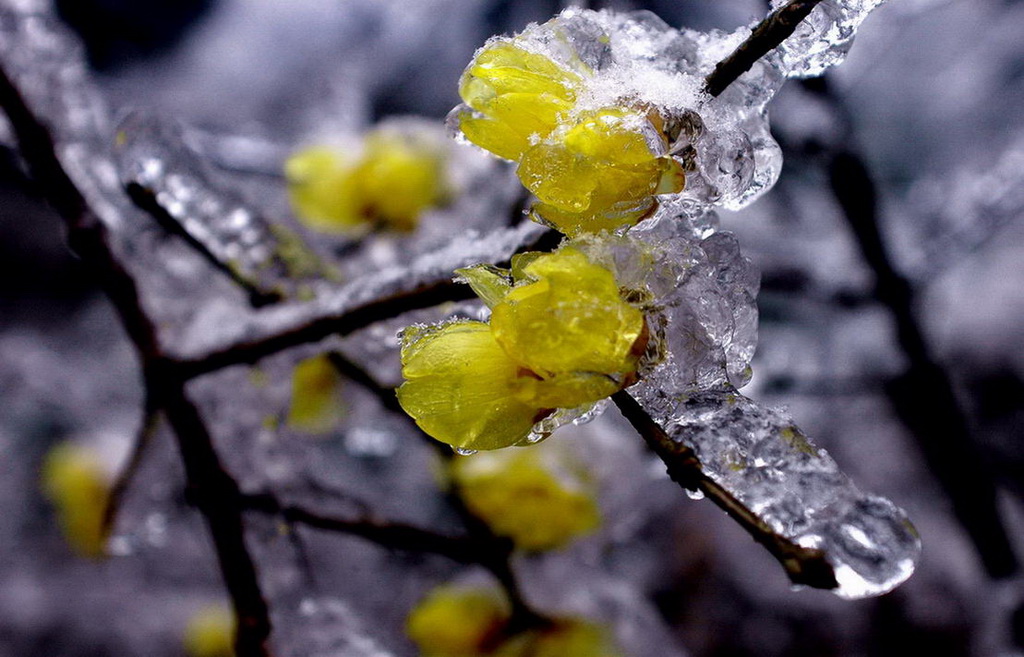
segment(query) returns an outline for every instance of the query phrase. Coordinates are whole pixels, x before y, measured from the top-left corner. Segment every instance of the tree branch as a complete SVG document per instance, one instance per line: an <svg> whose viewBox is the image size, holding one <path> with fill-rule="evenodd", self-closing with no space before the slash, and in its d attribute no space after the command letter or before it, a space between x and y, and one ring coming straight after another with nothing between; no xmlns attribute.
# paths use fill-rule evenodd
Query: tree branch
<svg viewBox="0 0 1024 657"><path fill-rule="evenodd" d="M317 317L299 325L268 336L235 344L193 359L179 360L175 364L180 376L189 379L233 365L253 364L261 359L289 348L322 340L333 335L344 336L371 325L416 310L434 307L444 303L462 301L475 298L470 286L446 278L413 289L378 298L337 314ZM532 242L520 248L518 252L530 250L551 250L559 244L562 236L548 229Z"/></svg>
<svg viewBox="0 0 1024 657"><path fill-rule="evenodd" d="M711 96L717 97L730 85L751 68L755 62L778 46L794 32L796 28L822 0L793 0L771 14L756 26L749 37L734 50L728 57L717 64L712 72L705 77L704 91Z"/></svg>
<svg viewBox="0 0 1024 657"><path fill-rule="evenodd" d="M184 393L184 380L176 377L163 358L156 328L143 308L134 279L118 260L111 246L106 227L88 204L59 161L50 133L33 113L4 68L0 65L0 103L12 124L22 156L47 199L63 218L67 227L69 244L92 272L114 305L119 317L143 364L144 383L154 407L164 411L177 437L190 487L199 494L199 507L211 532L222 573L239 621L236 642L238 657L268 657L267 640L270 630L269 614L260 589L254 565L246 547L237 496L219 497L238 485L222 467L198 412ZM217 497L201 499L211 494Z"/></svg>
<svg viewBox="0 0 1024 657"><path fill-rule="evenodd" d="M700 462L693 450L671 439L660 425L650 417L629 393L623 389L611 397L621 412L665 464L672 479L688 490L701 492L728 515L780 562L792 582L820 589L833 589L838 586L833 568L821 550L803 547L776 533L752 511L704 473Z"/></svg>
<svg viewBox="0 0 1024 657"><path fill-rule="evenodd" d="M886 392L896 412L910 431L930 468L952 502L955 514L970 536L987 572L995 578L1009 577L1018 570L1019 564L998 510L995 483L976 450L970 422L957 397L948 371L939 364L932 354L914 310L914 292L910 284L891 261L878 222L875 188L863 159L848 150L839 149L828 153L828 169L832 190L865 260L875 275L875 297L890 312L897 329L897 341L908 362L908 368L886 386Z"/></svg>
<svg viewBox="0 0 1024 657"><path fill-rule="evenodd" d="M547 625L550 621L533 610L522 597L510 565L513 543L508 539L498 537L488 532L482 535L471 530L469 534L458 536L446 535L404 523L383 520L368 513L349 518L325 515L293 504L284 504L272 493L242 495L242 504L248 510L281 516L288 524L300 524L316 529L360 537L386 548L417 553L428 553L443 556L458 563L479 565L491 572L505 591L512 610L509 626L509 632L518 632L529 628Z"/></svg>
<svg viewBox="0 0 1024 657"><path fill-rule="evenodd" d="M142 422L138 432L134 439L128 459L115 480L105 506L101 524L101 534L104 544L111 533L118 514L123 504L124 496L135 477L154 438L159 425L160 413L155 400L152 395L147 394L144 404Z"/></svg>

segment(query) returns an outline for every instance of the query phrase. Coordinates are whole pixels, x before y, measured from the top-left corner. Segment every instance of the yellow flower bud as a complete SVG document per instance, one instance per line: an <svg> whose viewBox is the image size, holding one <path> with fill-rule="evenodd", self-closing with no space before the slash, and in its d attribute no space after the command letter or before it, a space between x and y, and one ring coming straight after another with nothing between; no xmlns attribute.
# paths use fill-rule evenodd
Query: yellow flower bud
<svg viewBox="0 0 1024 657"><path fill-rule="evenodd" d="M79 555L92 558L102 557L105 549L102 522L110 492L109 479L97 456L90 449L68 442L63 442L50 449L45 458L41 474L41 482L44 493L54 505L60 527L68 543Z"/></svg>
<svg viewBox="0 0 1024 657"><path fill-rule="evenodd" d="M548 550L563 547L576 538L595 530L600 522L599 510L591 490L586 486L581 473L556 446L544 446L535 448L483 453L455 459L451 465L452 478L468 508L478 517L485 521L495 533L512 539L518 548L534 551Z"/></svg>
<svg viewBox="0 0 1024 657"><path fill-rule="evenodd" d="M419 649L421 657L480 657L490 653L490 648L500 635L509 616L505 603L497 592L489 589L467 589L447 586L435 589L411 611L406 622L406 633Z"/></svg>
<svg viewBox="0 0 1024 657"><path fill-rule="evenodd" d="M463 321L435 327L407 329L403 335L402 360L405 383L397 390L400 404L426 433L447 444L467 450L495 449L523 442L535 423L558 408L574 408L598 401L632 382L646 335L644 315L621 298L613 273L591 262L577 249L567 248L552 254L525 254L513 260L514 286L509 273L485 265L458 271L492 308L491 322Z"/></svg>
<svg viewBox="0 0 1024 657"><path fill-rule="evenodd" d="M345 408L341 393L342 379L327 355L323 354L302 361L295 366L292 378L292 396L288 414L287 423L293 429L312 434L322 434L333 430L345 415Z"/></svg>
<svg viewBox="0 0 1024 657"><path fill-rule="evenodd" d="M534 215L569 236L631 226L655 210L658 194L679 193L686 183L682 164L664 153L664 142L653 151L649 139L664 139L662 118L648 109L621 107L582 109L576 105L591 72L577 59L577 73L543 55L529 51L520 39L504 40L496 39L480 50L463 75L459 92L469 109L458 114L458 125L467 140L501 157L518 162L517 173L523 185L538 197Z"/></svg>
<svg viewBox="0 0 1024 657"><path fill-rule="evenodd" d="M190 618L184 631L183 642L187 654L191 657L235 657L234 644L236 628L236 622L234 614L230 609L222 605L211 605L201 609Z"/></svg>
<svg viewBox="0 0 1024 657"><path fill-rule="evenodd" d="M444 172L444 159L440 149L429 143L429 139L418 139L414 135L383 128L366 135L360 157L347 159L340 154L328 149L317 147L298 152L286 162L285 169L291 203L298 218L312 228L328 232L358 232L377 227L400 232L414 231L422 212L445 203L448 194Z"/></svg>

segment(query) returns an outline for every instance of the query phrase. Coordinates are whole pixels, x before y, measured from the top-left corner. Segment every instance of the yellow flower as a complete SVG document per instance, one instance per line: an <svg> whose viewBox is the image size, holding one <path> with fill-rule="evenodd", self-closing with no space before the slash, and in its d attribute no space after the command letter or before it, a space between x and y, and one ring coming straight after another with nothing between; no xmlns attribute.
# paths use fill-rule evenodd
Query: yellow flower
<svg viewBox="0 0 1024 657"><path fill-rule="evenodd" d="M222 605L211 605L201 609L190 618L185 628L183 641L186 652L190 657L234 657L234 642L236 626L235 616L230 609Z"/></svg>
<svg viewBox="0 0 1024 657"><path fill-rule="evenodd" d="M469 589L447 586L435 589L409 613L406 623L406 633L417 646L422 657L479 657L490 653L491 648L501 635L509 615L506 606L498 593L489 589Z"/></svg>
<svg viewBox="0 0 1024 657"><path fill-rule="evenodd" d="M402 361L405 383L397 390L400 404L426 433L454 447L472 450L501 448L524 441L534 424L558 408L573 408L595 402L632 383L646 337L644 314L623 300L611 271L590 262L583 253L570 247L551 254L525 254L514 259L511 274L486 266L460 270L460 274L492 308L491 322L462 321L434 327L407 329L403 336Z"/></svg>
<svg viewBox="0 0 1024 657"><path fill-rule="evenodd" d="M525 550L540 551L563 547L576 538L595 530L600 522L600 513L592 493L560 452L542 448L492 452L457 458L451 465L452 478L468 508L498 535L511 538L517 547Z"/></svg>
<svg viewBox="0 0 1024 657"><path fill-rule="evenodd" d="M356 232L378 227L400 232L414 231L422 212L443 203L447 195L444 173L444 161L440 150L424 140L402 132L381 129L368 135L364 141L362 154L357 159L347 159L341 154L325 148L315 147L296 153L286 162L285 169L291 203L297 216L310 227L329 232Z"/></svg>
<svg viewBox="0 0 1024 657"><path fill-rule="evenodd" d="M313 434L321 434L331 431L345 415L345 409L341 395L342 379L327 355L320 355L303 360L295 366L292 378L292 397L287 420L289 426L300 431Z"/></svg>
<svg viewBox="0 0 1024 657"><path fill-rule="evenodd" d="M573 619L564 619L557 622L551 627L524 633L505 642L493 653L493 657L622 657L622 653L604 628L585 621Z"/></svg>
<svg viewBox="0 0 1024 657"><path fill-rule="evenodd" d="M481 49L463 74L459 92L469 110L457 114L459 128L468 140L498 156L517 162L520 181L539 199L533 210L540 219L571 236L634 225L656 208L656 195L682 192L686 178L680 162L662 153L668 149L664 134L656 127L665 124L655 112L643 108L615 107L582 110L577 102L591 73L581 62L577 73L513 41L497 40Z"/></svg>
<svg viewBox="0 0 1024 657"><path fill-rule="evenodd" d="M44 461L41 474L43 491L55 507L58 522L69 545L81 556L96 558L104 555L104 540L102 522L110 491L109 479L98 458L91 450L65 441L50 449Z"/></svg>

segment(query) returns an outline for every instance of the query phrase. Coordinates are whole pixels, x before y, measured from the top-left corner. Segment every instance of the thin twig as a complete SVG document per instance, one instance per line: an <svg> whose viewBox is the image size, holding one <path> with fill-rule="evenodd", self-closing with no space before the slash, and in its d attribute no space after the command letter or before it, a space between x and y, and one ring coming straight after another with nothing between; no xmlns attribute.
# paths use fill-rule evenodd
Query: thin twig
<svg viewBox="0 0 1024 657"><path fill-rule="evenodd" d="M510 565L513 543L508 539L500 538L488 532L482 534L474 532L459 536L446 535L405 523L383 520L369 513L347 518L326 515L294 504L286 504L270 493L242 495L242 503L247 509L258 512L279 515L287 522L322 530L361 537L386 548L410 552L437 554L462 564L477 564L489 570L506 592L512 611L509 623L509 632L547 625L550 621L533 610L522 597Z"/></svg>
<svg viewBox="0 0 1024 657"><path fill-rule="evenodd" d="M124 496L132 483L156 434L159 425L160 413L155 400L151 395L147 394L144 404L142 422L134 441L128 458L113 484L105 506L101 526L101 534L104 544L110 535L124 500Z"/></svg>
<svg viewBox="0 0 1024 657"><path fill-rule="evenodd" d="M688 490L701 492L724 511L780 562L792 582L820 589L833 589L838 586L833 568L826 559L824 551L800 546L773 531L764 521L731 494L704 473L702 466L693 450L671 439L660 425L650 417L627 391L619 391L611 397L624 416L665 464L672 479Z"/></svg>
<svg viewBox="0 0 1024 657"><path fill-rule="evenodd" d="M717 64L712 72L705 77L705 92L714 97L718 96L761 58L777 47L787 38L792 35L796 28L822 0L793 0L771 14L756 26L749 37L734 50L728 57Z"/></svg>
<svg viewBox="0 0 1024 657"><path fill-rule="evenodd" d="M289 348L322 340L329 336L345 336L376 323L390 319L414 310L435 307L444 303L462 301L475 298L470 286L445 279L423 285L417 288L378 298L338 314L320 316L272 335L237 343L194 359L177 361L176 366L181 377L189 379L230 366L242 364L253 364L261 359ZM545 251L556 248L562 237L549 229L520 249Z"/></svg>
<svg viewBox="0 0 1024 657"><path fill-rule="evenodd" d="M436 440L421 430L401 407L393 389L382 386L360 367L339 353L333 351L328 357L340 373L375 395L385 409L403 418L411 425L415 435L431 447L442 461L449 462L455 457L453 450L447 445ZM475 561L486 567L495 577L505 592L512 610L509 628L516 631L541 625L548 622L528 606L523 597L510 562L511 551L502 549L480 554ZM453 484L446 497L449 504L461 518L471 539L487 545L507 545L507 541L495 535L491 528L468 507L461 490Z"/></svg>

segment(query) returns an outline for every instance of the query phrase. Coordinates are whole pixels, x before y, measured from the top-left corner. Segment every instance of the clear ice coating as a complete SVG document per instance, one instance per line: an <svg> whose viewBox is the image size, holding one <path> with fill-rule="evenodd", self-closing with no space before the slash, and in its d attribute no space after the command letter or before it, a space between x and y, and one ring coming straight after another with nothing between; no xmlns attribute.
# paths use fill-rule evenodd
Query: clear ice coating
<svg viewBox="0 0 1024 657"><path fill-rule="evenodd" d="M852 44L856 30L872 11L886 0L823 0L797 28L794 34L769 55L787 77L798 78L817 77L829 68L840 64L845 58ZM771 0L772 9L777 9L787 4L788 0Z"/></svg>

